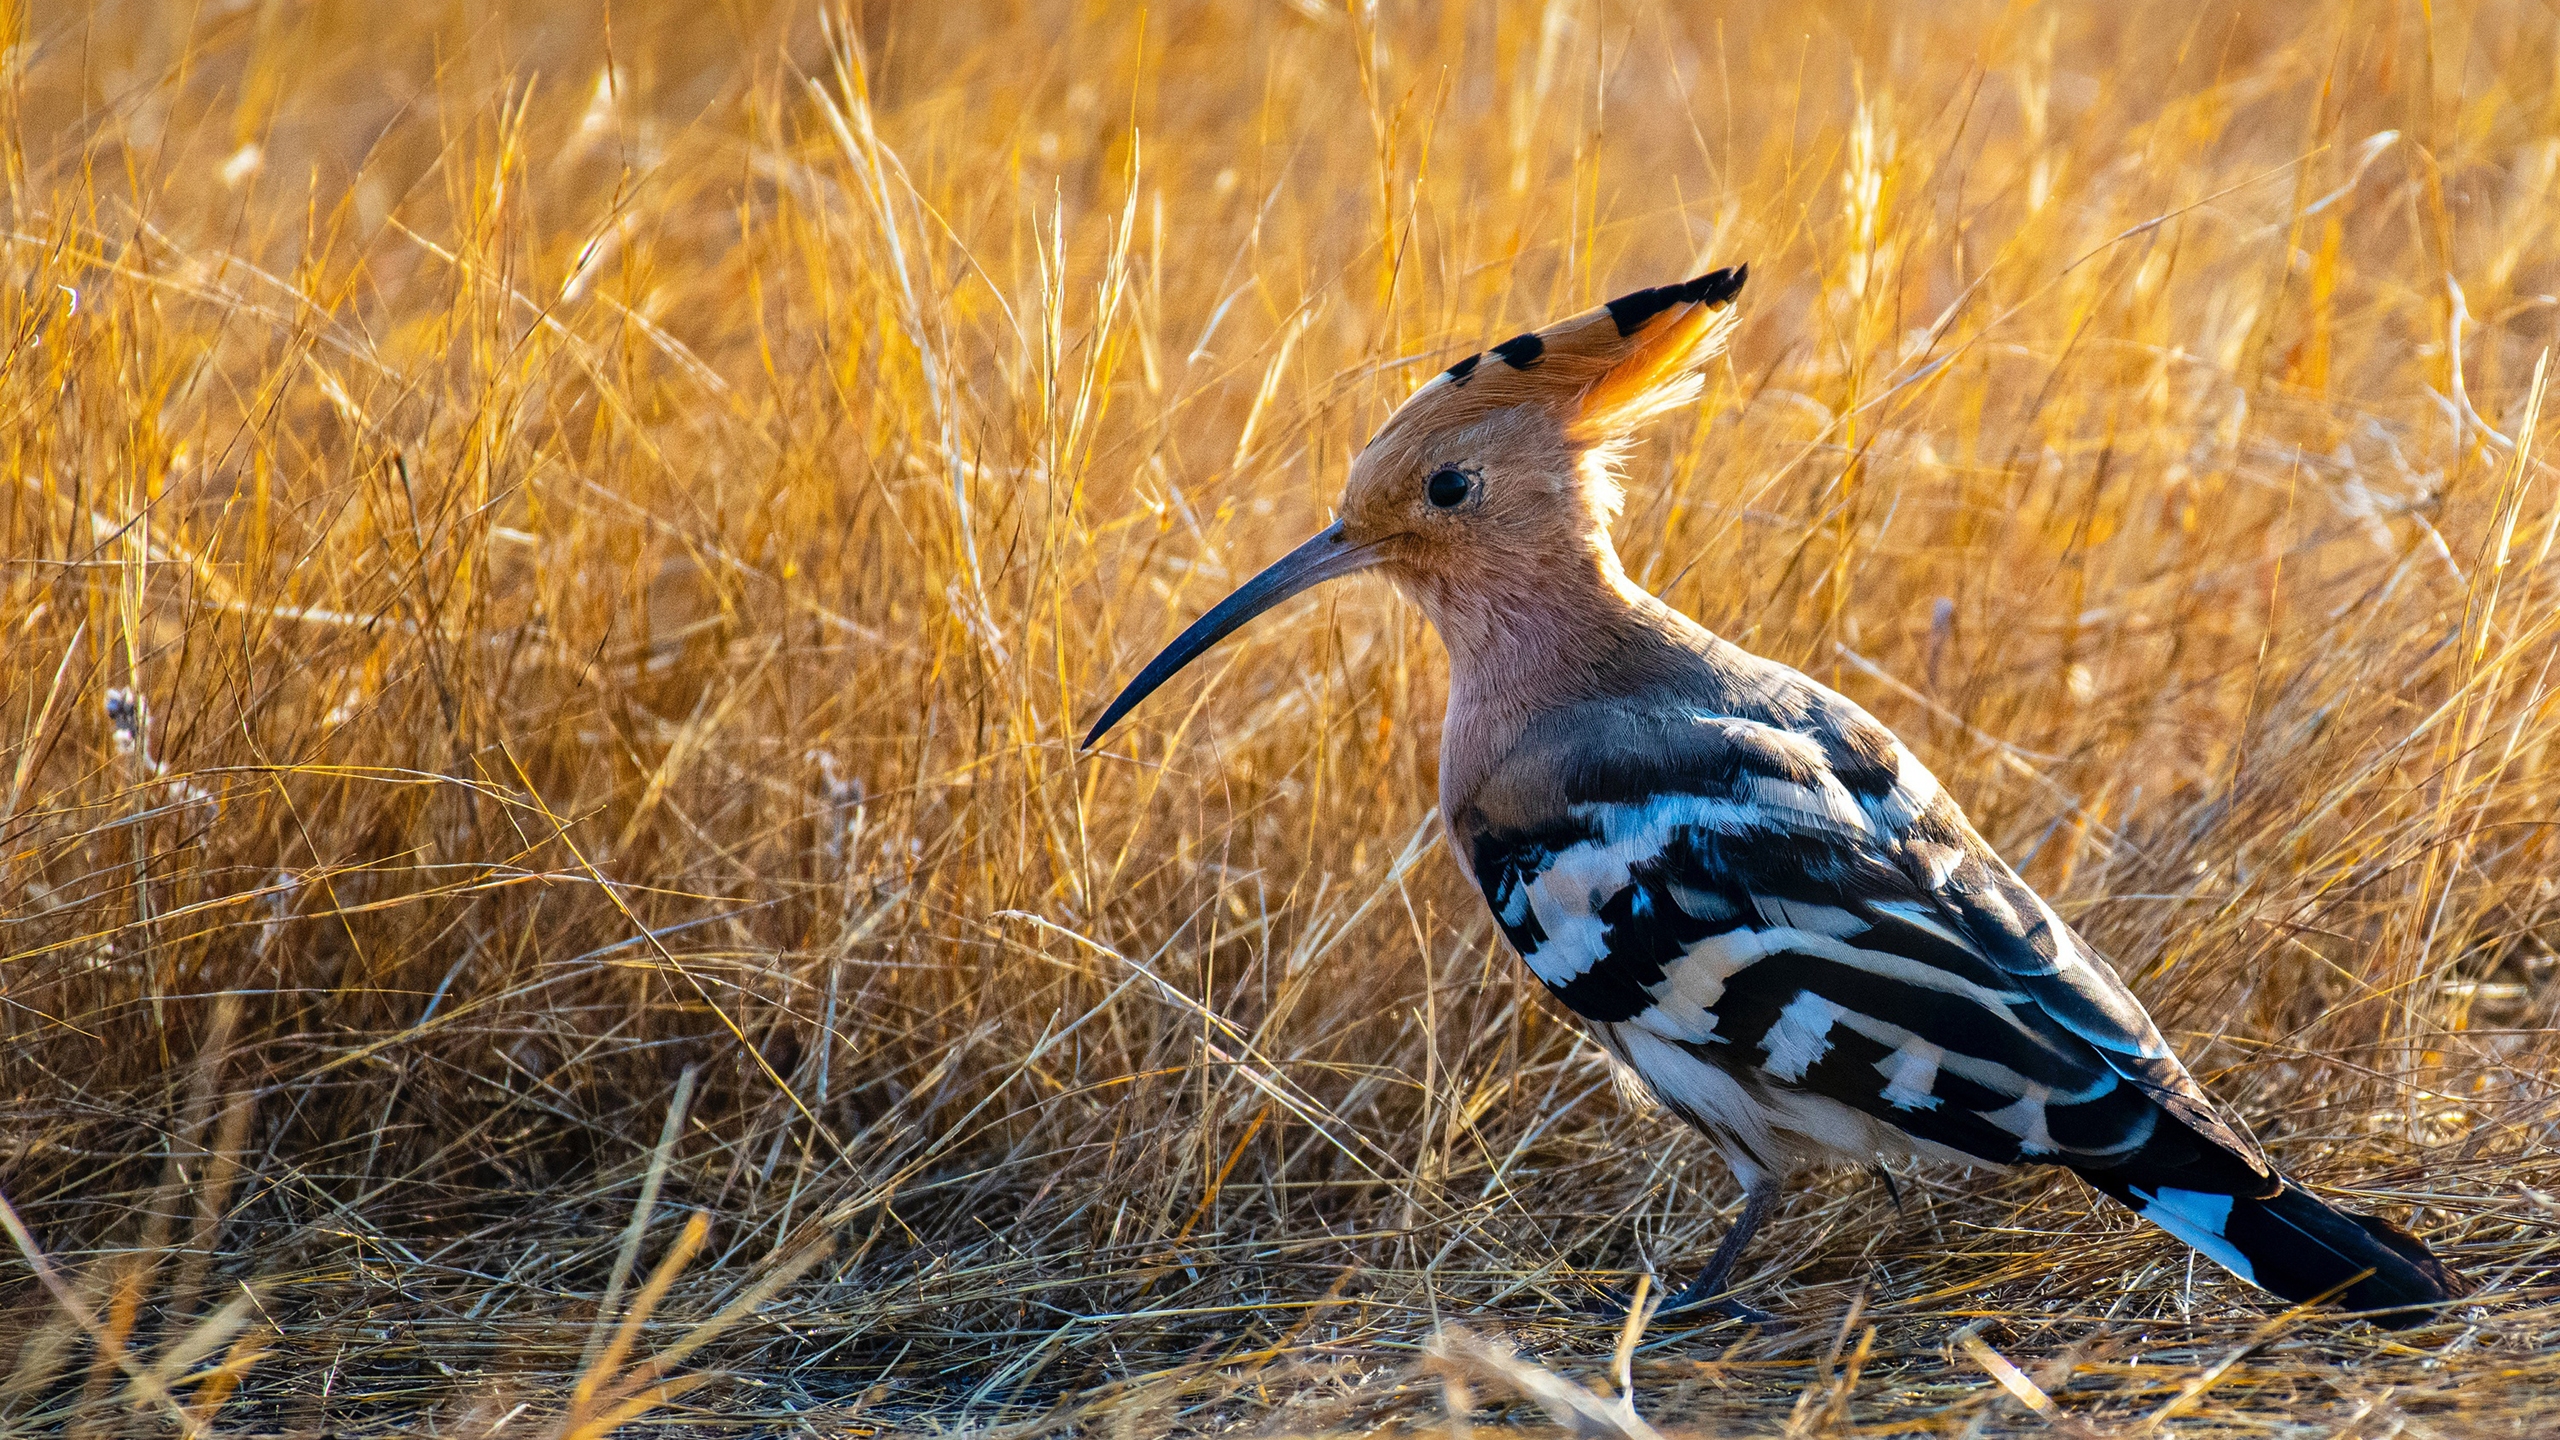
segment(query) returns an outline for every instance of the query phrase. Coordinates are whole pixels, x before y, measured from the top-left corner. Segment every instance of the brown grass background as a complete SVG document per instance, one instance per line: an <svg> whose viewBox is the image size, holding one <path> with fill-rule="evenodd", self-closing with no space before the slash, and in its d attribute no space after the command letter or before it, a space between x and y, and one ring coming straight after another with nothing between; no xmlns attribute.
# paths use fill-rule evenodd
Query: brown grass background
<svg viewBox="0 0 2560 1440"><path fill-rule="evenodd" d="M1712 628L1838 685L1904 733L2034 884L2112 955L2209 1086L2315 1187L2412 1223L2486 1288L2477 1309L2400 1337L2278 1310L2064 1179L1923 1171L1810 1178L1751 1258L1774 1329L1658 1324L1627 1359L1643 1418L1708 1434L2537 1435L2560 1392L2556 803L2560 798L2560 474L2536 454L2535 368L2560 329L2560 16L2538 3L1359 6L1274 1L432 5L124 2L9 9L0 113L0 1180L15 1230L0 1258L0 1432L593 1436L617 1426L796 1433L1300 1433L1469 1424L1421 1348L1455 1322L1605 1396L1617 1330L1571 1312L1596 1284L1701 1256L1735 1197L1705 1146L1615 1095L1604 1064L1505 952L1433 831L1441 653L1382 586L1337 586L1224 647L1088 758L1072 738L1155 645L1322 520L1350 453L1421 376L1498 338L1625 290L1748 259L1743 328L1703 401L1638 452L1619 538L1635 575ZM1473 1425L1549 1423L1480 1366Z"/></svg>

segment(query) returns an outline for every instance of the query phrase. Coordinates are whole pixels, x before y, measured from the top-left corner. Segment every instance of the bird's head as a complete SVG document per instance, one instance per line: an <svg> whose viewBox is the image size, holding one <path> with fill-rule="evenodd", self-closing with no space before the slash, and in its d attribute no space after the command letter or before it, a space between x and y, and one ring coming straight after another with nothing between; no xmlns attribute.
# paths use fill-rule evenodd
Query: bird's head
<svg viewBox="0 0 2560 1440"><path fill-rule="evenodd" d="M1614 463L1642 421L1695 399L1698 367L1723 347L1748 267L1735 267L1629 295L1461 361L1413 392L1353 462L1336 520L1212 608L1147 665L1106 710L1084 742L1088 748L1141 700L1200 654L1259 614L1325 580L1374 568L1418 600L1441 625L1498 599L1504 588L1557 567L1615 562L1606 528L1621 501Z"/></svg>

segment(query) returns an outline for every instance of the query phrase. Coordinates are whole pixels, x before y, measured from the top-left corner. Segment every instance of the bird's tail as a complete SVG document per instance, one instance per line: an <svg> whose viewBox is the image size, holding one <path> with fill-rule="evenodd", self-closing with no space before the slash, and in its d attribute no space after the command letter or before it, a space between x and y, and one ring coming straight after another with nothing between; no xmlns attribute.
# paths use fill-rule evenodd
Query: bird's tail
<svg viewBox="0 0 2560 1440"><path fill-rule="evenodd" d="M2372 1312L2374 1321L2397 1329L2428 1322L2463 1291L2461 1285L2415 1234L2386 1220L2340 1211L2288 1180L2278 1179L2270 1194L2241 1195L2128 1184L2114 1176L2090 1176L2100 1188L2241 1278L2297 1303L2328 1295L2347 1308Z"/></svg>

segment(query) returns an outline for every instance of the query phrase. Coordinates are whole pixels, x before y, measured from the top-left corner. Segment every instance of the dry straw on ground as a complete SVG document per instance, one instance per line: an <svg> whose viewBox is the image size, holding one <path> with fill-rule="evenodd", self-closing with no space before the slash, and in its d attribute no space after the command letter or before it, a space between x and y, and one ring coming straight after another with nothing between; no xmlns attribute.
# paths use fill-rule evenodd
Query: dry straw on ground
<svg viewBox="0 0 2560 1440"><path fill-rule="evenodd" d="M2536 363L2560 332L2560 18L2539 4L1342 7L1325 3L416 6L128 3L10 10L0 316L0 1261L0 1433L584 1435L639 1428L1265 1434L1563 1424L1586 1433L2532 1435L2560 1399L2556 803L2560 803L2560 484L2535 421ZM1636 457L1621 542L1640 579L1717 629L1840 685L1910 737L2001 847L2121 964L2209 1083L2299 1175L2416 1226L2486 1287L2478 1309L2404 1336L2276 1310L2065 1180L1923 1172L1809 1182L1754 1257L1774 1330L1582 1321L1591 1286L1698 1256L1734 1196L1704 1147L1636 1107L1505 953L1431 830L1439 651L1383 591L1347 587L1232 645L1083 760L1070 737L1175 626L1317 523L1350 451L1418 376L1491 340L1619 291L1747 258L1754 272L1731 362Z"/></svg>

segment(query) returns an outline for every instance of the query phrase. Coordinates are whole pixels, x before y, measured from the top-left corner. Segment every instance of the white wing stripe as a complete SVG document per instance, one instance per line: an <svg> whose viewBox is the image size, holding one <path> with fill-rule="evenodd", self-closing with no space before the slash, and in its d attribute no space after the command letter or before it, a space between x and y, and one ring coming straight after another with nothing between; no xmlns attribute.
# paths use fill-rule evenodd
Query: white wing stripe
<svg viewBox="0 0 2560 1440"><path fill-rule="evenodd" d="M1830 828L1866 836L1873 830L1867 813L1827 769L1821 772L1819 787L1763 777L1750 781L1746 791L1760 807L1799 822L1812 822L1816 828Z"/></svg>
<svg viewBox="0 0 2560 1440"><path fill-rule="evenodd" d="M1897 740L1894 747L1896 779L1892 788L1871 803L1870 808L1881 830L1894 834L1903 833L1938 800L1941 788L1935 778L1908 748Z"/></svg>
<svg viewBox="0 0 2560 1440"><path fill-rule="evenodd" d="M2113 1071L2103 1071L2084 1089L2059 1093L1998 1062L1946 1049L1888 1021L1856 1011L1807 989L1787 1005L1760 1044L1771 1056L1763 1069L1789 1083L1801 1083L1805 1072L1829 1050L1829 1032L1838 1025L1896 1052L1887 1062L1888 1091L1928 1096L1940 1071L2001 1094L2067 1106L2089 1103L2110 1093L2121 1083ZM1626 1028L1692 1044L1718 1044L1716 1012L1679 991L1676 979L1670 994L1624 1024ZM1888 1092L1886 1098L1901 1107L1905 1094ZM1915 1099L1906 1108L1929 1109Z"/></svg>
<svg viewBox="0 0 2560 1440"><path fill-rule="evenodd" d="M1972 952L1975 948L1972 942L1947 926L1940 914L1928 906L1909 901L1880 901L1872 903L1874 909L1911 925L1959 951Z"/></svg>
<svg viewBox="0 0 2560 1440"><path fill-rule="evenodd" d="M1877 1067L1888 1079L1880 1097L1897 1110L1927 1110L1936 1108L1941 1102L1932 1092L1945 1052L1941 1047L1913 1036Z"/></svg>
<svg viewBox="0 0 2560 1440"><path fill-rule="evenodd" d="M1869 929L1868 921L1842 908L1754 896L1754 908L1778 924L1762 929L1733 930L1697 943L1673 969L1703 960L1723 976L1772 954L1795 952L1836 960L1882 978L1959 996L1985 1009L1986 1018L2025 1032L2028 1027L2006 1009L2027 1003L2024 992L1992 989L1927 963L1860 946L1846 938ZM1606 927L1596 912L1630 883L1632 866L1660 851L1658 842L1639 848L1632 837L1618 843L1568 847L1520 891L1546 938L1526 960L1541 978L1554 985L1565 985L1608 957ZM1956 939L1938 925L1899 911L1897 916L1952 942ZM1712 910L1727 908L1718 902L1701 908Z"/></svg>
<svg viewBox="0 0 2560 1440"><path fill-rule="evenodd" d="M2222 1234L2234 1203L2233 1197L2162 1186L2155 1194L2137 1187L2128 1187L2139 1203L2137 1213L2217 1262L2243 1280L2255 1284L2254 1264Z"/></svg>
<svg viewBox="0 0 2560 1440"><path fill-rule="evenodd" d="M1935 1068L2003 1094L2022 1097L2039 1092L2063 1105L2078 1105L2100 1098L2114 1090L2119 1082L2113 1072L2102 1072L2087 1089L2057 1093L2003 1064L1933 1045L1900 1026L1853 1011L1843 1010L1841 1023L1881 1045L1898 1050L1914 1045L1926 1045L1935 1052Z"/></svg>
<svg viewBox="0 0 2560 1440"><path fill-rule="evenodd" d="M1984 1121L2019 1137L2019 1149L2022 1154L2049 1154L2059 1150L2048 1128L2046 1108L2051 1091L2042 1085L2030 1085L2025 1093L2012 1105L1981 1115Z"/></svg>
<svg viewBox="0 0 2560 1440"><path fill-rule="evenodd" d="M1751 799L1734 799L1692 794L1664 794L1637 804L1602 802L1572 806L1569 813L1576 820L1599 827L1604 845L1616 845L1632 838L1656 843L1676 828L1689 827L1727 835L1793 829L1867 839L1870 830L1868 818L1837 780L1828 777L1820 792L1789 782L1763 779L1752 781Z"/></svg>
<svg viewBox="0 0 2560 1440"><path fill-rule="evenodd" d="M1786 937L1766 951L1791 951L1833 960L1885 979L1960 997L1983 1010L1985 1024L1999 1023L2028 1034L2033 1034L2008 1008L2028 1003L2024 992L1992 989L1921 961L1862 947L1848 941L1799 929L1774 929L1756 932L1736 931L1715 939L1729 939L1748 934L1766 937Z"/></svg>
<svg viewBox="0 0 2560 1440"><path fill-rule="evenodd" d="M1841 1007L1809 990L1801 993L1782 1010L1762 1043L1767 1059L1764 1067L1770 1075L1789 1083L1801 1083L1807 1070L1830 1050L1829 1032L1833 1024L1846 1013Z"/></svg>

